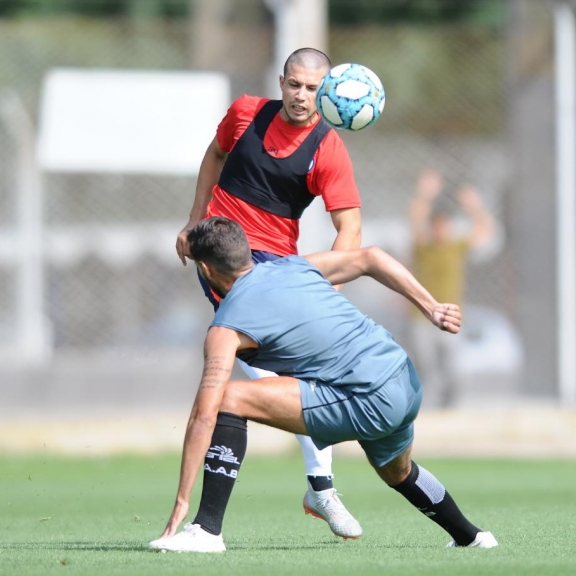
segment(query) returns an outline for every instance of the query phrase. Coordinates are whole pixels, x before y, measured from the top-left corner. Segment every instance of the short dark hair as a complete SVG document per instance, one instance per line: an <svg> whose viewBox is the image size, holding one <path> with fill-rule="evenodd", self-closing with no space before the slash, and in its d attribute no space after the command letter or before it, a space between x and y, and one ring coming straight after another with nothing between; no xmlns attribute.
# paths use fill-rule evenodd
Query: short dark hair
<svg viewBox="0 0 576 576"><path fill-rule="evenodd" d="M219 272L225 274L231 274L243 269L252 262L251 253L248 241L244 232L240 225L230 219L222 217L212 217L201 221L188 233L187 238L190 245L190 251L195 261L203 261L209 263Z"/></svg>
<svg viewBox="0 0 576 576"><path fill-rule="evenodd" d="M331 62L328 56L318 49L308 47L304 47L296 50L288 57L284 65L283 75L286 76L288 72L288 68L293 65L301 66L308 69L331 68Z"/></svg>

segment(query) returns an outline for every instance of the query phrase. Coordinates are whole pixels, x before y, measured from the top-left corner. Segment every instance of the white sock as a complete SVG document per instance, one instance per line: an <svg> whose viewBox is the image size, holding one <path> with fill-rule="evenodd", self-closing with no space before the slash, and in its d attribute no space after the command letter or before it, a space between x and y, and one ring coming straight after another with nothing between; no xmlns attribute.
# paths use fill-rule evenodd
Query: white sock
<svg viewBox="0 0 576 576"><path fill-rule="evenodd" d="M300 444L304 457L306 476L323 476L332 477L332 447L328 447L322 450L320 450L314 445L309 436L295 434L296 437ZM251 379L258 379L266 377L277 377L276 373L251 366L238 358L238 363L247 376Z"/></svg>
<svg viewBox="0 0 576 576"><path fill-rule="evenodd" d="M307 476L326 476L332 478L332 447L330 446L320 451L313 443L309 436L295 434L296 437L300 444L304 457L305 468Z"/></svg>

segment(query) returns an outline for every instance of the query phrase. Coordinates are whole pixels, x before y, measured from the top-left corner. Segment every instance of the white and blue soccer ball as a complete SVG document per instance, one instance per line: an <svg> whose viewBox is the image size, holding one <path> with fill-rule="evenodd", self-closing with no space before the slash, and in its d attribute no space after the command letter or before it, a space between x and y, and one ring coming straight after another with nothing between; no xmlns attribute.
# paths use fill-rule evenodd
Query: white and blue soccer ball
<svg viewBox="0 0 576 576"><path fill-rule="evenodd" d="M317 109L326 122L331 126L338 129L358 131L374 123L382 113L385 103L385 92L383 84L377 75L370 69L362 65L354 63L346 63L331 68L324 78L318 89L316 99Z"/></svg>

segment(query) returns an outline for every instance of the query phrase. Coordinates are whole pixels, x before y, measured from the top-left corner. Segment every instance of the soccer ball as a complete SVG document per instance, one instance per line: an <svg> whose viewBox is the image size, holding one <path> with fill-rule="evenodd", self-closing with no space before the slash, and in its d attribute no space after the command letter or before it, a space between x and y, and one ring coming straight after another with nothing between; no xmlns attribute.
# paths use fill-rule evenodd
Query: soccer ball
<svg viewBox="0 0 576 576"><path fill-rule="evenodd" d="M382 83L378 76L371 70L363 65L352 63L347 63L333 67L324 77L318 89L316 99L317 109L326 122L334 128L355 131L360 130L374 123L382 113L385 103L385 91Z"/></svg>

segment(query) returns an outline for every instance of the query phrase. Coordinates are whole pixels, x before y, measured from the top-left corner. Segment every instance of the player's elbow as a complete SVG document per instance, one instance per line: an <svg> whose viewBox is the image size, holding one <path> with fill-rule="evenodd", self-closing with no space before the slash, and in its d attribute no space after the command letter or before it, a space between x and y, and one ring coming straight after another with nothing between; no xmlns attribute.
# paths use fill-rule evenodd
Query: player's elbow
<svg viewBox="0 0 576 576"><path fill-rule="evenodd" d="M377 269L379 263L386 254L379 246L372 245L363 249L362 254L361 262L360 263L362 270L365 275L371 275L372 272Z"/></svg>

